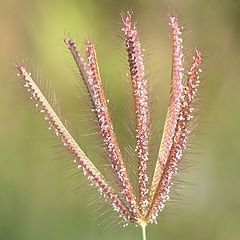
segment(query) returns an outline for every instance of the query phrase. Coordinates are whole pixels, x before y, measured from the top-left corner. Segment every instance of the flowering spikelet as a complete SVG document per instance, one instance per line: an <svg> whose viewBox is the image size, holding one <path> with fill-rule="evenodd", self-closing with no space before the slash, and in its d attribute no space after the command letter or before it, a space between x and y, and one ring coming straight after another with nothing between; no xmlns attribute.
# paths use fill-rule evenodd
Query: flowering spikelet
<svg viewBox="0 0 240 240"><path fill-rule="evenodd" d="M188 128L190 120L193 118L192 111L193 113L193 101L196 95L197 89L200 83L199 78L200 66L202 62L202 57L200 51L196 50L194 60L191 68L188 74L188 78L185 88L184 86L183 94L180 107L180 111L174 133L174 136L172 140L173 143L164 169L155 194L148 215L148 221L155 221L159 211L160 211L164 208L164 204L169 198L169 193L173 175L177 173L177 169L183 155L183 151L186 149L186 145L188 137L192 130Z"/></svg>
<svg viewBox="0 0 240 240"><path fill-rule="evenodd" d="M31 73L27 72L25 67L17 64L16 67L18 71L18 75L23 79L24 85L30 93L36 102L36 107L41 108L40 112L45 114L45 120L47 120L50 126L50 129L53 128L56 134L61 140L64 146L72 156L74 158L74 162L78 168L82 167L84 174L87 174L90 182L96 186L104 197L110 200L115 210L121 214L124 218L129 219L133 221L134 217L125 205L120 201L118 197L114 192L112 188L107 183L104 178L98 170L93 164L87 157L72 137L59 118L31 77Z"/></svg>
<svg viewBox="0 0 240 240"><path fill-rule="evenodd" d="M123 29L125 37L125 43L128 54L128 58L134 98L136 117L136 128L137 136L136 134L137 144L136 149L138 153L139 182L139 206L141 214L145 215L148 205L148 185L147 166L148 154L149 132L150 134L149 125L149 112L148 101L147 82L145 78L143 56L141 49L141 45L138 38L138 34L135 26L133 26L131 13L130 15L129 11L126 16L122 15Z"/></svg>
<svg viewBox="0 0 240 240"><path fill-rule="evenodd" d="M108 111L107 104L103 90L96 58L96 53L93 45L90 41L87 44L87 54L89 66L88 77L88 84L91 90L91 96L93 100L95 111L97 116L101 134L107 147L107 150L112 163L112 166L118 178L119 182L121 186L122 192L126 199L129 204L132 211L138 217L138 209L130 180L124 163L122 157L113 128L110 117Z"/></svg>
<svg viewBox="0 0 240 240"><path fill-rule="evenodd" d="M172 32L172 43L173 47L172 62L172 72L170 100L165 125L154 172L152 182L150 185L147 174L147 166L149 150L150 122L147 83L143 60L143 56L136 27L133 23L131 14L128 11L126 15L122 15L122 19L126 50L127 50L136 116L136 149L138 156L138 202L135 196L132 182L128 174L123 157L120 150L108 110L107 102L101 80L94 46L89 40L86 44L86 51L87 59L85 60L77 49L76 44L70 39L65 39L64 41L71 53L78 67L81 76L85 84L91 100L93 113L95 111L99 131L103 139L118 185L121 192L117 193L107 182L99 171L78 145L70 134L31 77L31 75L23 65L16 65L18 72L26 87L36 102L36 106L39 106L46 119L62 142L64 146L73 158L77 166L82 168L85 173L92 184L96 186L105 199L110 201L116 211L120 213L124 220L134 222L142 227L144 236L146 224L155 222L158 215L163 209L166 202L169 198L170 187L179 165L183 157L184 150L187 148L187 141L192 129L190 124L193 117L194 107L194 100L200 83L199 78L199 74L201 71L202 55L200 51L196 50L191 67L187 75L186 83L183 83L183 49L180 24L176 16L171 16L169 24Z"/></svg>
<svg viewBox="0 0 240 240"><path fill-rule="evenodd" d="M76 44L70 39L65 38L64 41L67 46L71 52L72 55L78 67L80 73L83 79L85 84L87 84L88 75L87 72L87 65L83 58L79 52L78 50L77 52Z"/></svg>
<svg viewBox="0 0 240 240"><path fill-rule="evenodd" d="M178 20L175 16L171 16L169 24L171 28L172 32L172 42L173 46L172 61L172 79L170 97L170 101L162 138L161 145L159 151L158 157L152 182L151 191L151 201L159 182L165 165L168 159L171 147L173 143L173 139L175 132L176 125L180 110L180 103L182 91L183 85L182 87L183 69L183 48L182 44L181 31Z"/></svg>
<svg viewBox="0 0 240 240"><path fill-rule="evenodd" d="M98 121L100 131L106 146L109 157L112 163L112 166L120 184L122 192L126 199L129 204L132 211L135 215L137 220L138 209L135 197L133 193L133 189L124 163L122 157L116 138L115 134L113 130L113 126L110 118L104 93L101 80L98 66L97 62L96 53L94 46L89 40L86 45L86 49L88 61L88 66L84 61L76 47L75 43L69 39L65 39L64 41L70 50L80 71L80 72L87 87L93 106L93 110L96 114Z"/></svg>

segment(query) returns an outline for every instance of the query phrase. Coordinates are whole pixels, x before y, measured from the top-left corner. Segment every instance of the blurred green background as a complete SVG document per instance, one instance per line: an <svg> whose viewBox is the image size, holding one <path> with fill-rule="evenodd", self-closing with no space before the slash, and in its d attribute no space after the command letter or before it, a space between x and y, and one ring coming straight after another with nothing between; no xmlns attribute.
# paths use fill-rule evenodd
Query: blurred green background
<svg viewBox="0 0 240 240"><path fill-rule="evenodd" d="M205 57L203 84L201 88L200 113L199 127L191 150L194 154L189 158L195 162L194 167L187 176L187 181L194 184L182 191L182 198L187 201L178 201L176 209L170 205L159 219L159 224L148 227L148 239L157 239L172 240L176 239L235 240L240 239L240 137L240 80L239 73L240 51L240 0L221 1L217 0L135 0L131 1L95 0L43 1L17 0L1 0L0 13L0 190L0 240L57 239L106 239L140 239L140 229L132 225L125 228L113 226L103 229L95 219L99 213L94 213L94 206L87 207L90 196L88 189L81 177L72 178L71 161L54 146L58 144L47 130L46 126L16 79L13 63L16 59L25 59L35 70L40 69L43 76L43 81L48 80L56 91L73 132L80 132L79 139L88 121L80 121L79 110L88 107L77 97L76 82L72 69L74 65L68 62L70 58L62 41L64 34L70 33L81 45L87 37L96 44L101 72L107 87L106 91L114 105L118 106L114 114L114 121L120 132L124 128L121 124L124 116L125 97L122 82L126 81L127 62L120 64L124 52L121 39L120 12L132 9L137 20L143 45L146 50L146 66L149 80L156 88L154 92L156 101L153 108L160 113L159 122L163 121L167 106L170 80L171 60L171 48L168 25L168 14L171 9L178 14L185 28L183 35L187 52L197 46L202 50ZM83 144L87 151L94 156L94 145L87 137ZM54 162L56 155L67 159ZM79 185L80 191L72 190Z"/></svg>

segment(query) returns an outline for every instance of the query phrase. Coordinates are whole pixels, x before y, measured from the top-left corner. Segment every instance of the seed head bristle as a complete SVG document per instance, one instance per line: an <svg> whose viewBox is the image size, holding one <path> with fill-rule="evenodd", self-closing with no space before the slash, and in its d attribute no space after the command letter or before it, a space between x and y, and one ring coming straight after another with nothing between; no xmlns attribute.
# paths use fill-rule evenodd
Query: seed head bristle
<svg viewBox="0 0 240 240"><path fill-rule="evenodd" d="M98 170L93 164L87 157L72 137L59 118L40 90L31 77L31 73L28 72L25 67L20 65L16 64L16 69L18 70L18 74L24 81L24 86L32 96L38 106L42 110L40 110L45 116L45 120L47 120L50 126L50 129L54 129L55 133L61 140L64 146L74 159L74 163L79 167L81 167L91 183L96 186L102 195L112 203L114 210L118 212L128 221L135 221L135 217L124 204L114 192L114 190L108 184L104 178Z"/></svg>
<svg viewBox="0 0 240 240"><path fill-rule="evenodd" d="M136 28L133 24L132 19L130 12L127 12L126 16L122 15L123 28L125 39L125 44L128 55L128 59L132 84L136 116L136 138L137 142L136 149L138 153L138 170L139 192L139 208L142 215L145 215L148 205L148 179L147 172L148 150L149 136L150 132L149 125L149 111L148 100L147 81L145 78L145 72L143 60L143 56L141 48L141 44L139 41L138 33Z"/></svg>

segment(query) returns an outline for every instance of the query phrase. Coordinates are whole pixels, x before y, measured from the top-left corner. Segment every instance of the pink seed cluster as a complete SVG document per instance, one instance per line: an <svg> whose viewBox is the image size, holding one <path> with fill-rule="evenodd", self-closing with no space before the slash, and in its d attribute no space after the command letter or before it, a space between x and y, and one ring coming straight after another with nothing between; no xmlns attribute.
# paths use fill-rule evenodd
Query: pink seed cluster
<svg viewBox="0 0 240 240"><path fill-rule="evenodd" d="M136 220L138 216L138 210L137 206L136 199L133 193L133 189L127 172L126 167L123 161L120 149L117 142L113 127L108 110L107 103L104 93L101 80L98 66L97 61L96 52L93 44L89 41L87 42L86 47L87 59L88 63L87 65L79 52L76 48L76 44L70 39L65 39L64 41L66 45L67 45L73 56L81 74L86 85L93 106L93 110L96 114L98 121L99 129L104 141L110 160L111 160L113 169L116 175L122 191L122 193L129 205L134 215Z"/></svg>
<svg viewBox="0 0 240 240"><path fill-rule="evenodd" d="M172 32L172 39L173 51L172 56L172 81L171 86L170 101L167 114L164 130L163 134L157 162L153 179L151 191L151 197L153 197L156 189L160 180L161 176L167 161L169 157L170 150L173 144L173 139L177 122L179 115L181 103L181 99L183 87L182 85L183 73L184 70L183 65L183 48L181 35L181 31L178 20L175 16L170 18L170 22L169 24L171 28Z"/></svg>
<svg viewBox="0 0 240 240"><path fill-rule="evenodd" d="M155 221L159 212L163 210L165 202L169 199L170 186L172 182L172 178L177 172L179 163L182 159L183 153L187 146L187 141L188 137L191 132L191 129L189 129L189 123L193 116L192 114L193 110L193 101L196 95L198 87L200 83L199 78L199 74L201 71L200 66L202 62L202 57L200 51L196 49L196 51L192 66L188 74L188 79L185 87L184 88L181 103L180 112L178 117L174 135L173 139L173 143L171 149L169 153L169 158L164 170L155 195L155 200L149 214L150 221Z"/></svg>
<svg viewBox="0 0 240 240"><path fill-rule="evenodd" d="M122 190L122 194L125 196L126 200L129 204L133 214L137 216L138 212L135 196L134 197L132 186L124 163L122 157L115 135L109 114L108 112L107 105L100 78L99 70L97 64L96 53L94 47L92 43L88 42L86 48L89 66L88 77L88 84L91 91L91 96L93 100L94 106L94 110L97 116L101 134L104 140L110 158L112 163L112 166L118 178Z"/></svg>
<svg viewBox="0 0 240 240"><path fill-rule="evenodd" d="M68 38L64 39L64 42L67 46L71 52L74 59L77 64L79 71L83 79L86 80L88 78L87 73L87 65L80 53L77 49L76 44L70 39L66 39Z"/></svg>
<svg viewBox="0 0 240 240"><path fill-rule="evenodd" d="M129 11L126 16L122 15L123 28L125 39L125 43L128 54L128 58L134 98L136 117L136 136L137 144L136 149L138 153L139 185L139 206L140 210L143 215L145 214L149 203L148 200L148 179L147 172L148 150L149 136L150 132L149 125L149 112L148 99L147 82L145 78L145 73L143 60L143 56L141 48L141 43L139 42L137 28L133 26L132 17Z"/></svg>

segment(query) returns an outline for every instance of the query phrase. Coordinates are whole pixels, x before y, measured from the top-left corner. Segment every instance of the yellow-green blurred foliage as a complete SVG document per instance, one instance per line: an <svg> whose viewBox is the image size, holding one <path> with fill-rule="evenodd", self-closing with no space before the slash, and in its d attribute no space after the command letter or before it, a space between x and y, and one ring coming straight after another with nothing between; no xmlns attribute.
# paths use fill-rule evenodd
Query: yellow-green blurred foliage
<svg viewBox="0 0 240 240"><path fill-rule="evenodd" d="M84 122L80 121L81 115L77 113L85 104L77 98L76 80L72 71L73 64L69 63L70 58L62 41L64 34L70 33L81 45L87 37L96 44L101 72L107 87L107 91L113 105L124 105L122 82L126 80L124 76L127 64L120 64L123 44L120 38L120 11L130 9L134 10L143 45L146 50L146 66L149 71L148 79L154 86L159 101L152 107L160 113L158 119L163 119L167 105L170 81L171 59L171 46L168 27L168 14L171 9L178 14L185 28L184 37L187 54L197 45L202 51L205 57L203 83L201 90L199 130L193 141L200 145L192 145L191 151L195 155L189 155L189 162L194 161L194 170L188 174L187 180L195 185L182 190L182 198L186 199L186 204L181 201L176 204L177 208L172 209L170 204L163 215L159 216L159 225L148 226L148 236L150 240L161 239L168 240L181 239L238 240L240 235L240 136L240 66L240 0L221 1L217 0L124 0L71 0L65 1L1 0L0 9L0 240L20 240L55 239L60 240L89 239L140 239L140 230L131 225L126 228L109 227L105 230L97 224L93 207L88 207L88 188L81 185L81 177L69 180L69 173L64 161L53 161L60 150L53 146L59 143L47 132L47 126L42 120L16 79L16 74L12 64L17 59L25 59L35 70L40 69L44 80L51 82L60 100L63 111L72 122L71 129L84 129ZM123 129L122 119L126 117L123 106L121 111L115 111L114 118L118 129ZM83 144L89 152L96 147L86 140ZM72 191L73 186L80 184L80 192Z"/></svg>

